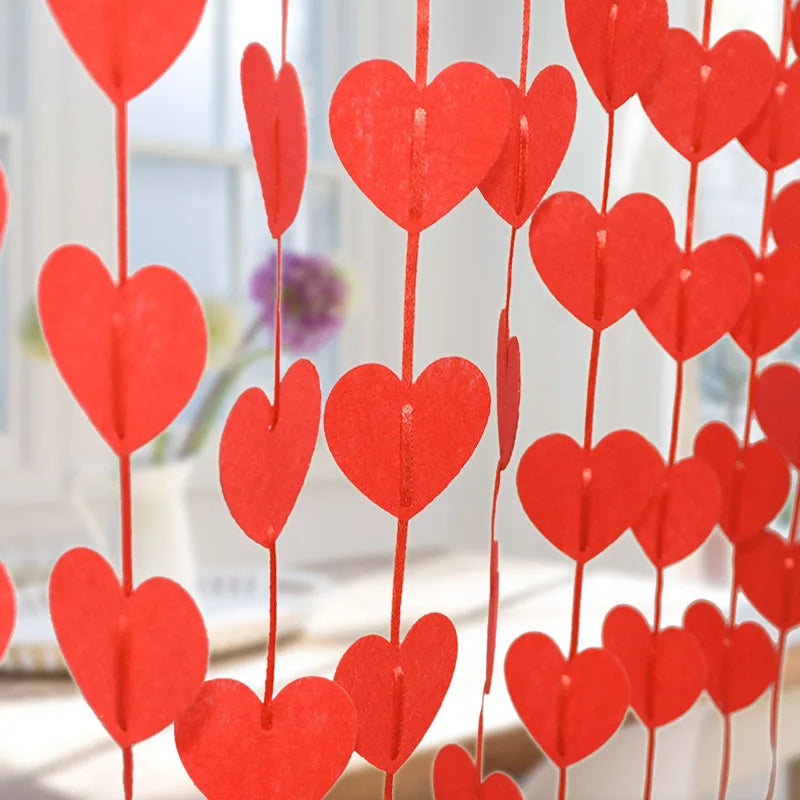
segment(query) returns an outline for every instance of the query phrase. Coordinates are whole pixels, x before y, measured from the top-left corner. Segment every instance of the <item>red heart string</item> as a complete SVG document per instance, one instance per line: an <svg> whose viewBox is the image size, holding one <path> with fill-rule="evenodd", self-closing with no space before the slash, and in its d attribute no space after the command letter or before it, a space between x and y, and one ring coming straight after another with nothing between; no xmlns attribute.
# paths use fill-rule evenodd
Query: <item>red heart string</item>
<svg viewBox="0 0 800 800"><path fill-rule="evenodd" d="M785 187L776 198L772 207L770 217L771 228L776 245L780 248L786 246L800 247L800 226L798 222L800 218L800 181L795 181Z"/></svg>

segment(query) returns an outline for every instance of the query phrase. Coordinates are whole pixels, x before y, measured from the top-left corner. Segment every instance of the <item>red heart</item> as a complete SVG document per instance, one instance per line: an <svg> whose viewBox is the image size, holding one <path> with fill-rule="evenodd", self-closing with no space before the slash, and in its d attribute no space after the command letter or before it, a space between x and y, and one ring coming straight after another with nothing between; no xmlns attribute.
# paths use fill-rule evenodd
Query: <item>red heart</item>
<svg viewBox="0 0 800 800"><path fill-rule="evenodd" d="M245 50L241 64L241 82L244 106L271 234L277 240L295 220L301 199L307 170L307 130L305 109L300 81L293 64L284 63L276 76L268 51L261 45L253 42Z"/></svg>
<svg viewBox="0 0 800 800"><path fill-rule="evenodd" d="M628 685L624 670L615 656L605 650L594 648L582 651L567 662L554 641L542 633L529 633L521 636L512 643L505 660L505 677L510 696L517 712L532 737L558 767L566 767L579 761L599 749L620 727L628 707Z"/></svg>
<svg viewBox="0 0 800 800"><path fill-rule="evenodd" d="M376 364L361 365L346 373L331 390L325 409L324 426L328 445L338 465L352 483L372 501L400 520L409 520L441 493L469 460L485 429L490 409L490 392L484 376L475 365L461 358L451 357L438 360L427 367L412 385L407 386L387 367ZM408 451L408 462L404 460L404 451Z"/></svg>
<svg viewBox="0 0 800 800"><path fill-rule="evenodd" d="M763 616L781 630L788 630L800 624L800 543L792 544L771 530L763 530L736 548L735 555L736 576L748 599Z"/></svg>
<svg viewBox="0 0 800 800"><path fill-rule="evenodd" d="M721 489L722 509L719 520L720 526L732 543L738 544L762 529L774 519L783 507L790 488L789 469L785 459L775 445L765 439L743 448L733 430L722 422L712 422L703 427L697 435L694 445L694 454L714 468Z"/></svg>
<svg viewBox="0 0 800 800"><path fill-rule="evenodd" d="M336 670L334 679L348 694L356 709L359 728L355 750L371 764L388 773L395 773L415 750L433 721L448 690L455 667L457 654L457 636L452 622L444 615L433 613L420 618L410 629L399 647L376 635L365 636L354 643L344 654Z"/></svg>
<svg viewBox="0 0 800 800"><path fill-rule="evenodd" d="M686 30L674 28L669 30L663 59L652 77L640 91L642 104L651 121L668 143L689 161L700 162L724 146L750 125L764 105L773 85L776 65L770 49L762 39L752 32L739 30L729 33L707 50Z"/></svg>
<svg viewBox="0 0 800 800"><path fill-rule="evenodd" d="M334 92L330 110L330 127L334 146L344 167L364 194L385 214L410 233L419 232L440 219L477 187L497 160L508 135L509 103L505 88L499 78L481 65L467 62L452 65L440 73L431 84L421 89L399 65L384 59L360 63L344 76Z"/></svg>
<svg viewBox="0 0 800 800"><path fill-rule="evenodd" d="M770 214L770 220L773 236L779 248L787 246L800 246L800 207L800 181L795 181L785 187L775 199Z"/></svg>
<svg viewBox="0 0 800 800"><path fill-rule="evenodd" d="M635 94L657 67L665 48L668 23L668 12L666 0L652 0L646 3L639 0L566 0L566 13L571 43L584 74L598 99L609 113L619 107Z"/></svg>
<svg viewBox="0 0 800 800"><path fill-rule="evenodd" d="M39 278L38 305L44 334L54 360L71 391L101 435L118 455L128 455L162 432L190 399L206 364L206 331L202 308L185 280L166 267L150 266L137 271L120 287L116 286L99 257L85 247L71 245L57 249L46 262Z"/></svg>
<svg viewBox="0 0 800 800"><path fill-rule="evenodd" d="M498 159L479 187L486 200L506 222L518 229L528 220L555 178L570 144L575 124L577 99L574 82L568 71L560 66L549 66L537 75L526 95L510 79L502 79L511 103L511 118L505 145Z"/></svg>
<svg viewBox="0 0 800 800"><path fill-rule="evenodd" d="M680 628L672 627L654 632L639 611L623 604L612 609L605 618L602 635L604 647L617 656L625 668L629 680L631 705L645 726L652 729L662 726L682 716L697 700L705 685L705 669L702 650L691 634Z"/></svg>
<svg viewBox="0 0 800 800"><path fill-rule="evenodd" d="M668 469L662 485L654 492L642 515L633 527L634 534L650 560L657 567L667 567L684 559L702 545L708 537L719 519L722 501L719 482L713 469L704 461L698 458L686 458Z"/></svg>
<svg viewBox="0 0 800 800"><path fill-rule="evenodd" d="M138 0L134 3L124 0L47 0L50 8L68 42L93 78L114 103L123 103L132 99L153 84L174 62L192 38L205 8L206 0Z"/></svg>
<svg viewBox="0 0 800 800"><path fill-rule="evenodd" d="M205 677L208 658L208 641L202 617L193 600L179 585L166 578L153 578L140 585L131 595L126 597L111 566L97 552L77 547L63 555L54 567L50 581L50 613L60 648L76 683L98 718L120 747L131 746L156 734L182 714L194 699Z"/></svg>
<svg viewBox="0 0 800 800"><path fill-rule="evenodd" d="M649 499L664 476L664 464L656 449L640 435L632 431L623 430L610 433L588 453L573 439L563 434L554 434L543 437L532 444L521 458L517 474L517 489L522 504L531 521L550 542L568 556L582 563L592 559L611 544L640 517ZM582 530L582 513L586 505L586 531Z"/></svg>
<svg viewBox="0 0 800 800"><path fill-rule="evenodd" d="M470 755L459 745L447 745L439 751L434 763L433 778L433 785L435 800L522 800L521 792L512 779L503 773L493 773L482 782L480 772Z"/></svg>
<svg viewBox="0 0 800 800"><path fill-rule="evenodd" d="M792 364L775 364L763 371L756 382L754 406L759 423L765 434L783 453L792 465L800 469L800 416L797 412L800 408L800 370Z"/></svg>
<svg viewBox="0 0 800 800"><path fill-rule="evenodd" d="M509 338L506 311L502 310L500 317L498 331L496 393L498 430L500 449L499 465L501 470L507 467L513 452L518 428L521 393L521 371L519 339L515 336Z"/></svg>
<svg viewBox="0 0 800 800"><path fill-rule="evenodd" d="M674 260L664 277L649 296L637 309L639 316L651 333L670 355L677 360L686 360L702 352L731 330L739 319L749 298L750 288L750 275L747 264L732 236L704 243L692 252Z"/></svg>
<svg viewBox="0 0 800 800"><path fill-rule="evenodd" d="M11 639L15 624L16 614L16 601L14 589L10 576L2 562L0 562L0 661L7 649Z"/></svg>
<svg viewBox="0 0 800 800"><path fill-rule="evenodd" d="M563 192L549 197L535 213L530 230L530 247L535 266L546 285L560 303L583 323L596 330L602 330L613 324L645 299L677 255L673 219L662 203L650 195L636 194L623 197L605 217L598 213L587 199L577 193Z"/></svg>
<svg viewBox="0 0 800 800"><path fill-rule="evenodd" d="M684 617L684 627L695 639L702 649L706 666L706 688L712 700L722 713L728 715L745 708L759 698L774 681L777 664L775 648L767 632L755 622L747 622L731 627L716 606L706 601L698 601L688 608Z"/></svg>
<svg viewBox="0 0 800 800"><path fill-rule="evenodd" d="M321 399L319 379L316 369L310 361L302 359L292 365L281 380L279 416L275 423L275 408L260 388L247 389L238 399L227 419L220 443L220 481L225 499L232 516L247 535L264 546L271 547L281 532L295 504L307 475L317 438L321 409Z"/></svg>
<svg viewBox="0 0 800 800"><path fill-rule="evenodd" d="M347 695L333 682L319 677L305 677L290 683L274 699L266 711L262 702L249 688L235 680L221 679L205 683L193 705L175 724L175 739L181 761L200 792L209 800L318 800L326 794L344 770L353 752L357 731L355 710Z"/></svg>

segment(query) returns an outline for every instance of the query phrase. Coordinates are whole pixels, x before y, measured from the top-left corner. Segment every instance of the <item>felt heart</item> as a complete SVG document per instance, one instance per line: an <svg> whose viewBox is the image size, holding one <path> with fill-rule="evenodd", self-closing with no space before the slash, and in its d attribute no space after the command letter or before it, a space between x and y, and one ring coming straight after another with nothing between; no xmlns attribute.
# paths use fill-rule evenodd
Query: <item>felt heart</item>
<svg viewBox="0 0 800 800"><path fill-rule="evenodd" d="M673 261L662 279L653 291L637 309L638 314L651 333L670 355L677 360L686 360L702 352L731 330L740 317L749 297L750 287L750 275L747 264L732 237L724 237L705 244Z"/></svg>
<svg viewBox="0 0 800 800"><path fill-rule="evenodd" d="M334 784L345 768L353 752L357 733L356 713L344 690L331 681L316 677L305 677L288 684L266 709L261 701L249 688L235 680L221 679L205 683L193 705L175 724L175 739L181 761L197 787L208 800L320 800Z"/></svg>
<svg viewBox="0 0 800 800"><path fill-rule="evenodd" d="M642 515L633 526L634 534L650 560L657 567L667 567L684 559L702 545L710 534L719 518L722 500L719 482L713 469L704 460L689 457L669 467L661 485L652 495Z"/></svg>
<svg viewBox="0 0 800 800"><path fill-rule="evenodd" d="M411 627L402 643L396 646L378 635L365 636L354 643L344 654L336 670L334 679L347 693L355 706L359 727L355 750L371 764L388 773L394 774L415 750L433 721L448 690L455 667L457 654L457 636L452 622L445 616L434 613L423 616Z"/></svg>
<svg viewBox="0 0 800 800"><path fill-rule="evenodd" d="M496 388L497 416L500 453L499 463L501 469L505 469L510 461L516 440L519 419L521 392L521 372L519 340L516 336L509 337L506 311L501 311L498 330Z"/></svg>
<svg viewBox="0 0 800 800"><path fill-rule="evenodd" d="M752 123L766 101L774 82L776 65L768 45L753 32L739 30L729 33L707 50L686 30L674 28L669 30L663 59L651 78L640 90L640 98L644 109L653 124L672 147L690 161L700 162L730 142Z"/></svg>
<svg viewBox="0 0 800 800"><path fill-rule="evenodd" d="M154 578L142 583L131 595L126 596L111 566L97 552L77 547L63 555L56 564L50 578L50 614L61 651L75 681L95 714L120 747L130 746L153 736L180 716L195 698L205 676L208 659L208 641L202 616L191 597L176 583L165 578Z"/></svg>
<svg viewBox="0 0 800 800"><path fill-rule="evenodd" d="M164 267L150 266L137 271L121 286L116 286L100 258L86 247L71 245L57 249L47 260L39 278L38 305L43 331L53 358L63 378L95 427L118 455L130 454L164 430L190 399L205 366L207 341L203 312L188 283L176 273Z"/></svg>
<svg viewBox="0 0 800 800"><path fill-rule="evenodd" d="M482 782L479 769L468 753L459 745L447 745L439 751L434 763L433 778L433 785L435 800L522 800L521 792L512 779L503 773L493 773Z"/></svg>
<svg viewBox="0 0 800 800"><path fill-rule="evenodd" d="M652 729L662 726L678 718L688 711L698 698L705 685L705 668L702 650L691 634L681 628L673 627L654 632L639 611L623 604L612 609L605 618L602 635L604 647L617 656L625 669L629 680L631 705L645 726Z"/></svg>
<svg viewBox="0 0 800 800"><path fill-rule="evenodd" d="M637 92L642 84L655 70L664 52L668 23L668 12L666 0L566 0L566 13L570 39L580 65L593 91L605 109L610 112L616 109Z"/></svg>
<svg viewBox="0 0 800 800"><path fill-rule="evenodd" d="M535 266L546 285L560 303L583 323L596 330L606 329L644 300L677 256L674 226L670 213L658 199L644 193L625 196L604 216L598 213L587 199L577 193L563 192L549 197L535 213L530 230L530 249Z"/></svg>
<svg viewBox="0 0 800 800"><path fill-rule="evenodd" d="M702 649L706 666L706 679L705 686L712 700L723 714L731 714L748 706L760 697L775 680L777 661L774 644L765 630L755 622L747 622L734 626L730 626L717 607L706 601L698 601L689 607L684 616L684 627L695 639Z"/></svg>
<svg viewBox="0 0 800 800"><path fill-rule="evenodd" d="M624 670L615 656L603 649L594 648L583 651L567 661L554 641L542 633L528 633L517 638L508 650L505 662L505 674L508 690L516 710L531 736L557 766L566 767L579 761L599 749L620 727L628 707L628 685Z"/></svg>
<svg viewBox="0 0 800 800"><path fill-rule="evenodd" d="M321 410L321 399L319 379L316 369L310 361L302 359L292 365L281 380L279 411L276 421L276 410L262 390L254 387L247 390L238 398L227 419L220 443L220 480L224 497L232 516L249 537L266 547L271 547L281 532L295 504L306 477L317 440Z"/></svg>
<svg viewBox="0 0 800 800"><path fill-rule="evenodd" d="M2 562L0 562L0 660L5 654L11 639L15 624L16 616L16 601L14 589L10 576Z"/></svg>
<svg viewBox="0 0 800 800"><path fill-rule="evenodd" d="M549 66L537 75L525 96L517 84L508 79L502 79L511 103L510 125L504 147L497 161L479 187L486 200L506 222L518 229L528 220L555 178L570 144L575 124L577 100L574 81L568 71L560 66Z"/></svg>
<svg viewBox="0 0 800 800"><path fill-rule="evenodd" d="M508 136L509 100L502 82L485 67L474 63L457 63L443 70L430 85L421 89L399 65L387 60L373 60L357 65L344 76L334 92L330 110L330 126L333 143L342 164L363 193L385 214L410 233L419 232L440 219L477 187L497 160Z"/></svg>
<svg viewBox="0 0 800 800"><path fill-rule="evenodd" d="M765 434L782 452L792 465L800 469L800 397L800 371L795 365L781 363L770 366L758 377L754 393L754 407L759 422Z"/></svg>
<svg viewBox="0 0 800 800"><path fill-rule="evenodd" d="M563 434L548 435L534 442L521 458L517 474L517 486L519 497L528 516L541 533L556 547L570 557L582 563L596 556L620 537L625 530L636 522L665 473L664 464L656 449L640 435L632 431L624 430L610 433L590 451L586 451L574 440Z"/></svg>
<svg viewBox="0 0 800 800"><path fill-rule="evenodd" d="M738 544L765 527L778 515L786 500L790 487L789 469L785 459L776 446L766 439L742 448L738 438L732 429L720 422L712 422L703 427L698 433L694 443L694 454L710 465L716 473L721 492L722 508L718 523L732 543Z"/></svg>
<svg viewBox="0 0 800 800"><path fill-rule="evenodd" d="M292 64L284 63L276 76L268 51L261 45L253 42L245 50L241 64L241 87L248 126L270 230L274 239L280 237L295 219L301 200L307 169L307 130L305 110L301 86L296 70Z"/></svg>
<svg viewBox="0 0 800 800"><path fill-rule="evenodd" d="M791 246L800 246L800 181L796 181L786 186L775 199L770 214L770 220L773 236L778 247Z"/></svg>
<svg viewBox="0 0 800 800"><path fill-rule="evenodd" d="M132 99L150 86L172 65L191 39L199 23L205 7L206 0L91 0L48 0L48 4L66 39L92 77L114 103L123 103Z"/></svg>
<svg viewBox="0 0 800 800"><path fill-rule="evenodd" d="M490 392L484 376L475 365L461 358L452 357L438 360L427 367L412 385L407 386L387 367L376 364L361 365L346 373L331 390L325 409L324 426L328 445L338 465L353 484L372 501L399 519L409 520L441 493L466 464L483 434L490 410Z"/></svg>
<svg viewBox="0 0 800 800"><path fill-rule="evenodd" d="M788 630L800 624L800 543L792 544L773 531L764 530L737 547L735 553L736 574L743 591L756 609L768 620L781 630Z"/></svg>

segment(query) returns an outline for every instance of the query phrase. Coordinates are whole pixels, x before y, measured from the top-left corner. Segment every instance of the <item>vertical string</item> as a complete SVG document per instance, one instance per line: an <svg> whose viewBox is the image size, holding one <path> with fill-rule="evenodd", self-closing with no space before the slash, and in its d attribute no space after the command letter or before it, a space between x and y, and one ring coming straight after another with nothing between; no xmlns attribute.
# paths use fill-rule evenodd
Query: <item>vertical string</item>
<svg viewBox="0 0 800 800"><path fill-rule="evenodd" d="M419 88L422 89L426 86L427 81L430 23L430 0L417 0L417 23L416 46L416 56L415 79Z"/></svg>
<svg viewBox="0 0 800 800"><path fill-rule="evenodd" d="M281 47L281 51L282 65L287 62L288 19L288 12L289 0L282 0L282 24Z"/></svg>
<svg viewBox="0 0 800 800"><path fill-rule="evenodd" d="M529 54L531 19L531 0L523 0L522 31L522 37L519 86L521 92L525 95L527 88L527 77Z"/></svg>
<svg viewBox="0 0 800 800"><path fill-rule="evenodd" d="M268 730L272 724L272 703L274 692L277 631L277 562L276 543L273 539L268 547L269 559L269 627L265 685L262 714L262 728Z"/></svg>
<svg viewBox="0 0 800 800"><path fill-rule="evenodd" d="M273 428L277 423L279 415L280 388L281 378L281 361L282 293L282 281L283 259L282 237L280 235L277 239L276 271L275 312L274 363L274 382L273 395L274 407L272 424Z"/></svg>

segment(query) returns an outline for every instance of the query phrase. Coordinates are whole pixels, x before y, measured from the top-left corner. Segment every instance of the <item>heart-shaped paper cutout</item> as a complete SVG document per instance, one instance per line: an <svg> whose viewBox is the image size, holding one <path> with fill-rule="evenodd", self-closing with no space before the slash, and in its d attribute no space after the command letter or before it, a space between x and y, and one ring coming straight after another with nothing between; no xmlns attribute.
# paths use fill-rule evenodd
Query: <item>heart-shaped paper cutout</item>
<svg viewBox="0 0 800 800"><path fill-rule="evenodd" d="M505 88L499 78L479 64L463 62L452 65L440 73L431 84L421 89L398 64L385 60L373 60L357 65L342 78L333 95L330 111L331 136L341 162L361 191L386 215L410 233L420 232L449 212L480 184L496 161L508 136L509 102Z"/></svg>
<svg viewBox="0 0 800 800"><path fill-rule="evenodd" d="M518 428L521 396L521 370L519 341L517 337L509 337L506 311L501 311L498 329L496 389L497 417L500 455L499 460L500 469L506 469L512 456Z"/></svg>
<svg viewBox="0 0 800 800"><path fill-rule="evenodd" d="M447 745L439 751L434 763L433 776L433 787L435 800L522 800L522 794L513 780L503 773L493 773L482 781L479 769L468 753L459 745Z"/></svg>
<svg viewBox="0 0 800 800"><path fill-rule="evenodd" d="M292 365L281 380L278 418L275 423L275 408L261 389L253 387L247 390L238 398L227 419L220 443L220 480L224 497L234 519L249 537L266 547L272 546L282 530L296 502L306 477L317 440L321 410L321 397L319 379L316 369L310 361L302 359Z"/></svg>
<svg viewBox="0 0 800 800"><path fill-rule="evenodd" d="M172 270L158 266L145 267L135 273L119 288L97 255L85 247L72 245L57 249L46 262L39 278L38 305L43 331L55 363L73 394L103 438L118 455L130 454L164 430L190 399L205 366L207 342L203 311L188 283Z"/></svg>
<svg viewBox="0 0 800 800"><path fill-rule="evenodd" d="M776 64L768 45L752 31L737 30L725 35L707 52L693 35L684 29L674 28L669 30L663 59L652 77L641 89L640 96L645 111L654 125L671 146L690 161L701 162L739 135L753 121L764 106L774 81Z"/></svg>
<svg viewBox="0 0 800 800"><path fill-rule="evenodd" d="M153 736L180 716L195 698L205 676L208 659L208 641L202 616L191 597L177 583L165 578L152 578L141 585L127 598L112 568L96 551L77 547L63 555L56 564L50 578L50 613L60 648L74 679L92 709L119 747L130 746Z"/></svg>
<svg viewBox="0 0 800 800"><path fill-rule="evenodd" d="M784 188L775 199L770 214L770 220L773 236L778 247L793 246L800 247L800 181L795 181Z"/></svg>
<svg viewBox="0 0 800 800"><path fill-rule="evenodd" d="M521 636L512 643L505 660L505 674L508 690L518 715L534 740L558 767L566 767L581 760L600 748L619 728L627 711L629 699L627 677L617 658L606 650L594 648L583 651L567 662L554 641L542 633L529 633Z"/></svg>
<svg viewBox="0 0 800 800"><path fill-rule="evenodd" d="M10 642L15 625L16 615L16 596L11 578L4 565L0 561L0 661L4 655Z"/></svg>
<svg viewBox="0 0 800 800"><path fill-rule="evenodd" d="M731 714L747 707L760 697L775 680L777 661L774 644L764 628L754 622L747 622L731 627L716 606L706 601L698 601L689 607L684 616L684 627L695 639L702 649L706 666L706 679L705 686L712 700L723 714Z"/></svg>
<svg viewBox="0 0 800 800"><path fill-rule="evenodd" d="M656 449L639 434L632 431L624 430L611 433L588 452L572 439L564 434L554 434L543 437L532 444L521 458L517 474L517 487L519 496L527 515L543 535L562 552L579 562L586 562L602 552L639 519L646 505L665 473L664 464Z"/></svg>
<svg viewBox="0 0 800 800"><path fill-rule="evenodd" d="M566 13L570 39L580 65L595 95L607 111L613 111L635 94L657 67L664 52L668 23L667 0L566 0Z"/></svg>
<svg viewBox="0 0 800 800"><path fill-rule="evenodd" d="M779 448L791 464L800 470L800 400L800 371L795 365L782 363L770 366L758 377L754 393L754 408L761 427L768 438Z"/></svg>
<svg viewBox="0 0 800 800"><path fill-rule="evenodd" d="M241 64L241 82L243 99L253 152L255 158L270 230L274 238L279 238L294 221L301 201L307 168L307 130L305 109L300 81L294 66L289 63L284 63L276 76L269 52L261 45L253 42L245 50Z"/></svg>
<svg viewBox="0 0 800 800"><path fill-rule="evenodd" d="M549 66L537 75L526 95L510 79L502 79L511 103L510 125L505 145L497 161L479 187L486 200L503 219L515 228L519 228L528 220L555 178L570 144L575 124L577 100L574 81L568 71L560 66Z"/></svg>
<svg viewBox="0 0 800 800"><path fill-rule="evenodd" d="M48 0L48 4L68 42L92 77L114 103L124 103L134 98L161 77L182 52L194 34L205 8L205 0L78 0Z"/></svg>
<svg viewBox="0 0 800 800"><path fill-rule="evenodd" d="M534 265L548 288L562 305L583 323L596 330L602 330L613 324L645 299L678 255L673 221L666 207L655 197L645 194L634 194L623 197L605 217L598 213L587 199L577 193L561 192L547 199L535 213L530 230L530 246Z"/></svg>
<svg viewBox="0 0 800 800"><path fill-rule="evenodd" d="M333 682L319 677L305 677L290 683L275 697L266 711L260 699L247 687L235 680L223 679L207 682L190 708L175 725L175 739L181 761L197 787L208 800L320 800L334 784L347 765L353 752L357 733L356 715L352 704L343 690Z"/></svg>
<svg viewBox="0 0 800 800"><path fill-rule="evenodd" d="M625 669L629 680L631 705L645 726L652 729L663 726L683 715L697 700L705 685L705 669L702 650L691 634L681 628L673 627L654 632L639 611L623 604L612 609L605 618L602 635L604 647L616 655Z"/></svg>
<svg viewBox="0 0 800 800"><path fill-rule="evenodd" d="M376 364L361 365L346 373L331 390L325 409L324 426L328 445L338 465L353 484L372 501L399 519L408 520L424 508L444 490L470 458L487 424L491 401L489 387L479 368L465 359L451 357L438 360L427 367L409 388L387 367Z"/></svg>

